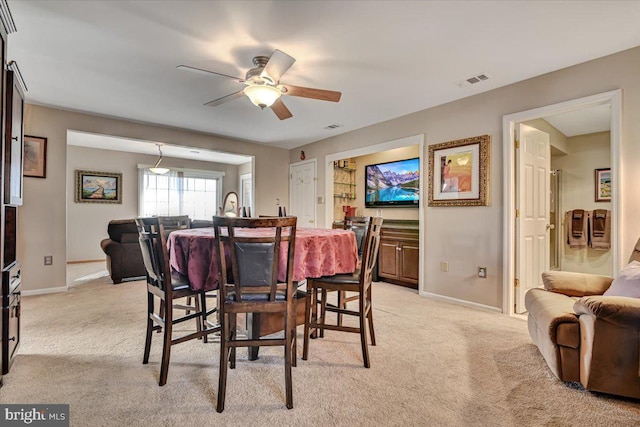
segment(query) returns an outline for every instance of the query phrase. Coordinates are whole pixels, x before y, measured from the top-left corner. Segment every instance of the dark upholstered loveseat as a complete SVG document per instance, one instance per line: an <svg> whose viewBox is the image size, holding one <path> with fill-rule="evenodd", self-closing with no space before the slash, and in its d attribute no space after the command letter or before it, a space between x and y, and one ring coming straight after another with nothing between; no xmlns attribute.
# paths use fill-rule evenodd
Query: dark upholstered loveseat
<svg viewBox="0 0 640 427"><path fill-rule="evenodd" d="M126 279L136 279L144 277L146 272L138 239L138 233L134 218L133 219L113 220L107 225L109 238L101 240L101 248L105 252L107 267L114 284L120 283Z"/></svg>

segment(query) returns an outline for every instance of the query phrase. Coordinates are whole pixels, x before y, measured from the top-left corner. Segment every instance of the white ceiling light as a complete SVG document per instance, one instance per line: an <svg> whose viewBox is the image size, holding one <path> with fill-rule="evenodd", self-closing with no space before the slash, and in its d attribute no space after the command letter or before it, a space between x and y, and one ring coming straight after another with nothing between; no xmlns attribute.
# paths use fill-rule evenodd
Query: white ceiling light
<svg viewBox="0 0 640 427"><path fill-rule="evenodd" d="M154 166L149 169L152 173L159 174L165 174L169 172L169 168L159 167L159 166L163 158L163 157L161 149L161 144L155 144L158 146L159 156L158 160L157 161Z"/></svg>
<svg viewBox="0 0 640 427"><path fill-rule="evenodd" d="M262 109L270 107L275 101L279 99L282 93L278 88L270 85L249 85L244 89L244 93L251 101L255 105Z"/></svg>

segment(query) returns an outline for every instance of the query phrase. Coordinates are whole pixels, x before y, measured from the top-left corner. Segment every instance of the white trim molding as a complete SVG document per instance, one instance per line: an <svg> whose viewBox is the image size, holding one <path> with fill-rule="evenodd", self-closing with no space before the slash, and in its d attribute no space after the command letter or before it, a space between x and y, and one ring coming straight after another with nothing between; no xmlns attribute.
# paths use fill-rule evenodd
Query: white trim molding
<svg viewBox="0 0 640 427"><path fill-rule="evenodd" d="M428 292L421 292L420 295L434 300L450 303L480 310L485 311L497 313L501 313L502 311L499 307L495 307L464 300L459 299L441 295Z"/></svg>
<svg viewBox="0 0 640 427"><path fill-rule="evenodd" d="M503 116L503 195L504 199L503 238L503 297L502 310L504 314L514 315L515 245L515 143L515 127L517 123L596 106L609 104L611 108L610 123L611 158L612 196L611 208L612 214L612 221L611 274L615 275L622 267L621 214L621 187L623 186L620 161L622 122L622 89L615 90Z"/></svg>
<svg viewBox="0 0 640 427"><path fill-rule="evenodd" d="M66 286L61 287L49 288L48 288L32 290L26 290L21 292L22 296L30 296L39 295L50 294L55 293L66 292L70 289Z"/></svg>

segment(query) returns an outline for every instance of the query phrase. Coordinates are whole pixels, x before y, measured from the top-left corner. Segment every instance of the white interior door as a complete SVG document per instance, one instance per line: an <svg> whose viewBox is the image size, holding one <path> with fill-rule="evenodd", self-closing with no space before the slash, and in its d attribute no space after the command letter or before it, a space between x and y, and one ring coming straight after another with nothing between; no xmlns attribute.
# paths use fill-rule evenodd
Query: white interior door
<svg viewBox="0 0 640 427"><path fill-rule="evenodd" d="M315 227L316 223L315 209L316 193L316 162L315 159L290 165L290 208L287 213L298 217L297 225L301 227Z"/></svg>
<svg viewBox="0 0 640 427"><path fill-rule="evenodd" d="M518 282L516 289L516 313L522 313L526 311L524 304L524 296L529 289L542 286L541 273L549 269L549 232L550 170L550 140L548 134L520 123L516 128L516 138L519 142L519 147L516 151L517 172L516 205L518 212L516 220L516 278Z"/></svg>

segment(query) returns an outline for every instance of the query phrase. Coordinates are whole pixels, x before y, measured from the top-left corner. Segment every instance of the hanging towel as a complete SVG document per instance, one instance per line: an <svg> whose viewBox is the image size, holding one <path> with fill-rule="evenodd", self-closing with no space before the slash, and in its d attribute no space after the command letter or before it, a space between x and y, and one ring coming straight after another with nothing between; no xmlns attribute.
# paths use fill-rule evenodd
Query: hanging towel
<svg viewBox="0 0 640 427"><path fill-rule="evenodd" d="M572 211L571 218L571 233L573 237L578 238L582 237L585 231L585 220L584 222L585 211L581 209L576 209Z"/></svg>
<svg viewBox="0 0 640 427"><path fill-rule="evenodd" d="M588 219L589 213L579 209L577 210L570 210L565 213L565 224L567 231L567 243L571 249L577 249L586 248L588 245L588 239L589 235L588 230Z"/></svg>
<svg viewBox="0 0 640 427"><path fill-rule="evenodd" d="M591 214L592 222L591 226L590 245L593 249L602 250L609 250L611 246L611 215L609 210L601 209L596 209Z"/></svg>

